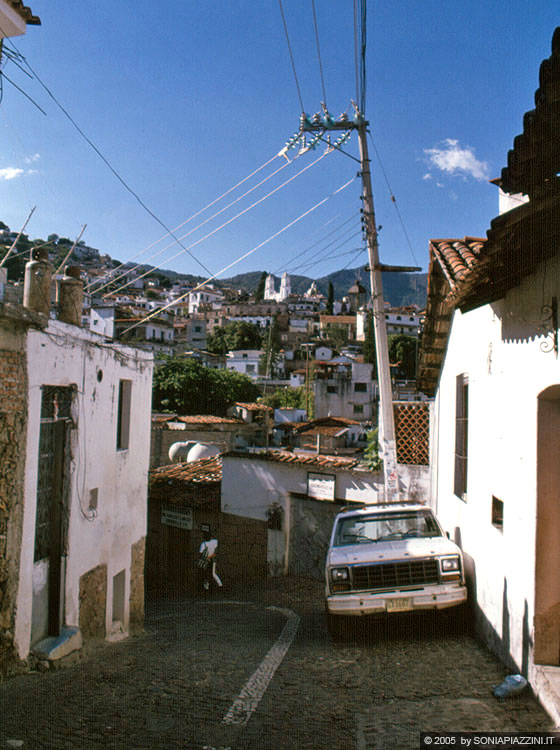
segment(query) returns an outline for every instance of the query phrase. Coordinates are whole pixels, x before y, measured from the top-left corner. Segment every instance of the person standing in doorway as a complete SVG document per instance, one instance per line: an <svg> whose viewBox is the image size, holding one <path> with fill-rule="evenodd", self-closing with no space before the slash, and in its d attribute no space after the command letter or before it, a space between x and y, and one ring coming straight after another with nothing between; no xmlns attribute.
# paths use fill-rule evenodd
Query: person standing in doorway
<svg viewBox="0 0 560 750"><path fill-rule="evenodd" d="M209 531L204 533L204 541L201 543L199 551L199 566L202 572L202 586L205 591L209 591L212 580L221 589L223 585L222 582L216 571L218 541Z"/></svg>

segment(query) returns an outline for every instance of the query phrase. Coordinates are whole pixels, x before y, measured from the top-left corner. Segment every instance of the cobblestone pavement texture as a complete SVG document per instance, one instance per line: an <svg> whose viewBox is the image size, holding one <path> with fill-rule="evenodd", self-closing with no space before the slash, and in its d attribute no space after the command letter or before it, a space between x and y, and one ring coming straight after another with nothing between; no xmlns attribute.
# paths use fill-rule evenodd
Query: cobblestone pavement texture
<svg viewBox="0 0 560 750"><path fill-rule="evenodd" d="M367 750L419 748L421 731L544 731L554 727L529 690L501 702L492 695L492 686L500 683L507 672L486 649L448 617L404 617L372 623L360 619L343 640L332 641L325 626L321 582L305 579L284 578L206 598L148 602L145 633L117 643L92 645L48 670L9 678L0 683L0 747L69 749L108 748L116 750L163 749L204 750ZM278 608L290 608L301 618L296 636L247 725L228 725L222 721L241 690L281 634L287 619Z"/></svg>

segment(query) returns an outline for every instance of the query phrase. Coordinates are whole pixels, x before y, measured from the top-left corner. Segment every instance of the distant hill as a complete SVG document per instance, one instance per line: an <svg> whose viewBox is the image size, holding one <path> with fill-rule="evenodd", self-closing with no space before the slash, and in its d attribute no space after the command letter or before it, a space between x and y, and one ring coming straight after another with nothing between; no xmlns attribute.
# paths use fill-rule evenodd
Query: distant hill
<svg viewBox="0 0 560 750"><path fill-rule="evenodd" d="M383 290L385 300L395 307L415 304L422 308L426 305L427 273L410 273L396 272L382 274ZM370 286L369 274L364 271L362 266L357 268L341 270L315 280L317 287L321 293L327 296L329 280L333 285L335 299L340 299L346 295L348 290L360 276L362 285L368 290ZM255 291L263 271L256 271L220 280L224 285L245 289L250 292ZM302 294L308 290L314 279L304 276L290 275L291 290L297 294ZM278 291L280 283L280 277L274 276Z"/></svg>

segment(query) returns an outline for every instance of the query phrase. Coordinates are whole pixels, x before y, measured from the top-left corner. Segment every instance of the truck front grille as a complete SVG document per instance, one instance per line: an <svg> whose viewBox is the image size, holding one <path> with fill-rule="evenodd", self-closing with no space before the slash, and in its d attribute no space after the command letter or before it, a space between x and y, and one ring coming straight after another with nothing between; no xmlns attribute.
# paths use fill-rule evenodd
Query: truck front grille
<svg viewBox="0 0 560 750"><path fill-rule="evenodd" d="M430 558L420 560L392 563L380 563L372 565L355 566L352 570L353 588L357 590L386 589L396 589L406 587L437 583L439 582L438 565L437 559Z"/></svg>

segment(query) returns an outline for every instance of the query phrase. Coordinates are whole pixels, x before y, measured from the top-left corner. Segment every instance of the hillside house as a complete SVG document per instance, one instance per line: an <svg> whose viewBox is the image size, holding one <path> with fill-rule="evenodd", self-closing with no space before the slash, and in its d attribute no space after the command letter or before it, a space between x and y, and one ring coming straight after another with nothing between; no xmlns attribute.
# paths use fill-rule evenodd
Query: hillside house
<svg viewBox="0 0 560 750"><path fill-rule="evenodd" d="M548 694L547 670L560 666L560 548L557 541L560 532L559 473L558 457L560 429L560 366L558 356L558 301L560 294L560 154L557 147L560 124L560 28L555 29L551 56L541 64L534 108L523 117L523 131L515 140L498 183L501 189L501 212L492 222L486 238L431 240L427 307L420 363L420 388L435 398L432 447L433 492L438 515L464 550L479 631L509 666L525 675L540 698ZM560 706L552 712L558 722Z"/></svg>
<svg viewBox="0 0 560 750"><path fill-rule="evenodd" d="M377 395L377 384L372 377L373 366L367 363L359 362L349 357L342 356L323 361L314 361L314 368L315 376L312 384L315 400L315 417L325 417L330 415L344 417L362 422L370 422L374 417L375 400Z"/></svg>

